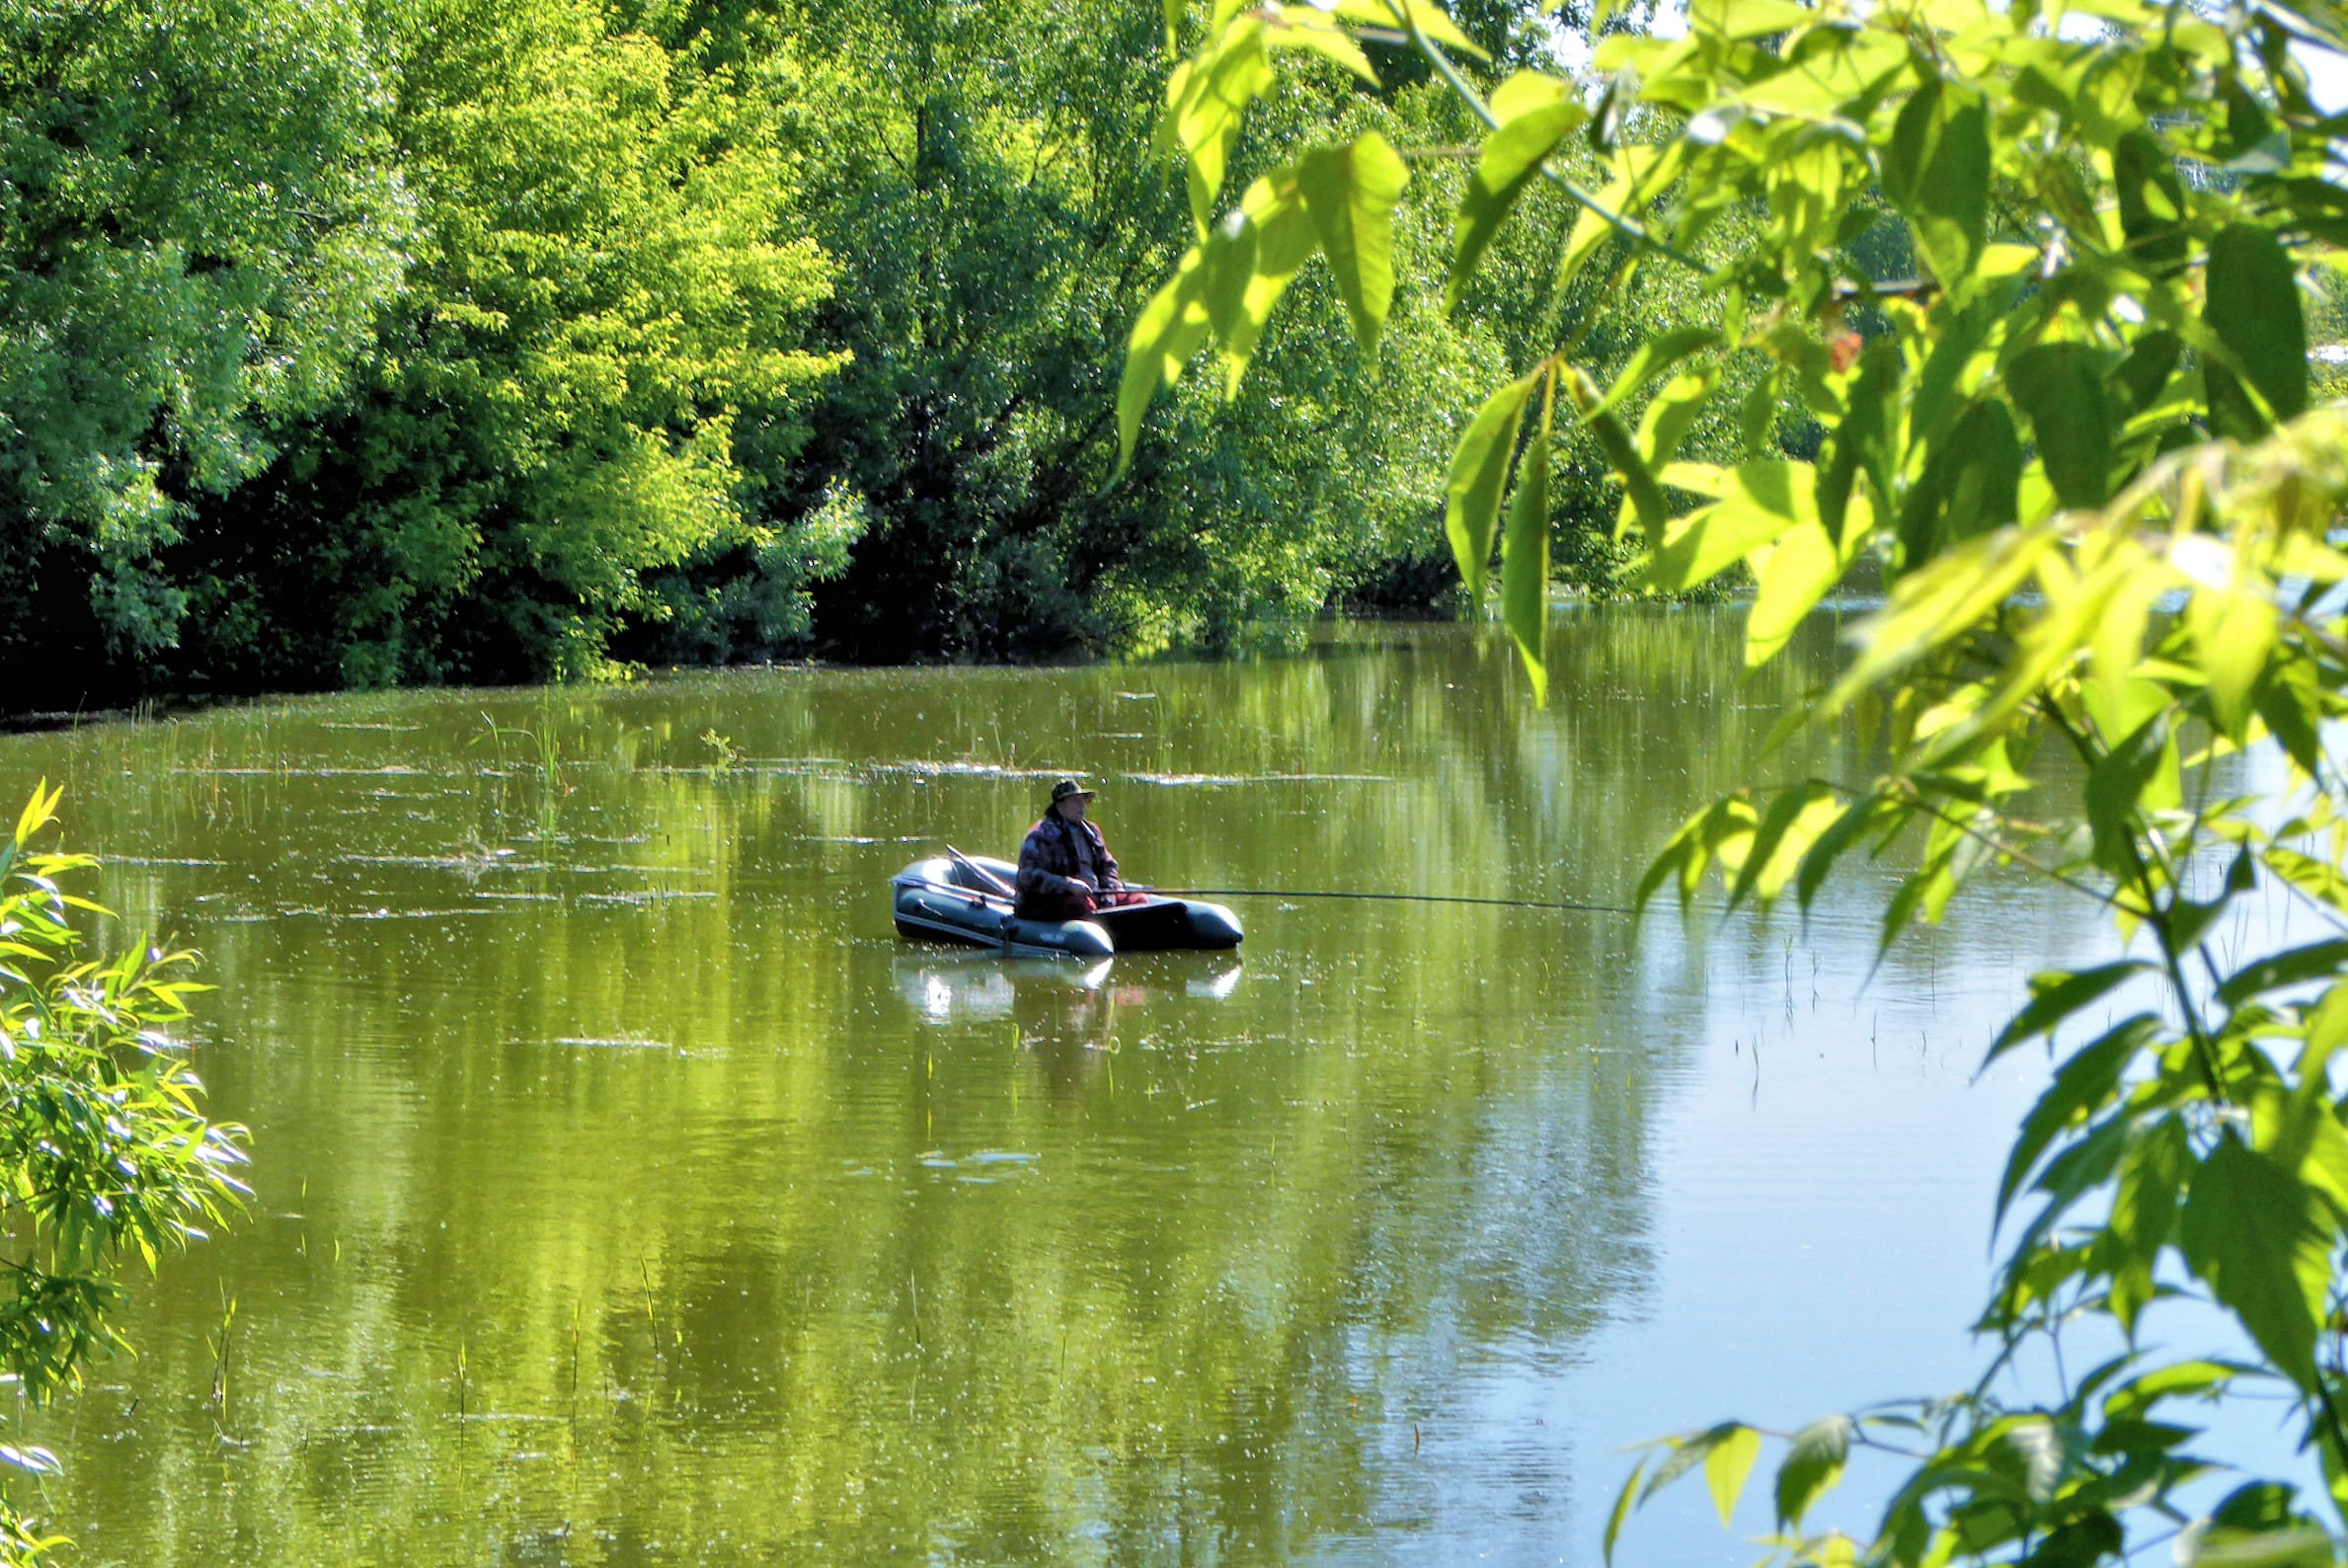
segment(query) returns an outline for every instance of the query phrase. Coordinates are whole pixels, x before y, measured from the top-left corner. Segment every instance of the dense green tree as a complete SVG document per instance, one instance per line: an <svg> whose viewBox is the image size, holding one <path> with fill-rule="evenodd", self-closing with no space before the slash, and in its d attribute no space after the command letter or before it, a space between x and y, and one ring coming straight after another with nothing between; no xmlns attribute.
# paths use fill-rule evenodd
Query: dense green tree
<svg viewBox="0 0 2348 1568"><path fill-rule="evenodd" d="M802 437L793 411L841 357L804 347L805 314L829 286L828 259L783 221L793 186L783 108L798 91L787 52L732 63L607 29L601 7L576 0L517 5L428 0L398 12L389 39L401 92L393 122L400 170L417 196L419 230L403 295L381 315L349 403L290 438L272 473L211 512L189 565L210 627L195 672L220 681L281 683L305 670L345 682L592 674L624 618L673 615L677 602L648 588L646 574L714 550L745 550L785 598L837 548L757 521L736 447L738 428L764 453L787 455Z"/></svg>
<svg viewBox="0 0 2348 1568"><path fill-rule="evenodd" d="M107 4L10 0L0 6L0 572L40 591L41 616L12 615L0 630L0 656L15 664L67 647L132 664L171 649L182 627L186 594L158 567L195 498L226 492L271 460L271 424L335 404L377 306L397 288L412 206L387 156L393 84L356 9L269 0L123 0Z"/></svg>

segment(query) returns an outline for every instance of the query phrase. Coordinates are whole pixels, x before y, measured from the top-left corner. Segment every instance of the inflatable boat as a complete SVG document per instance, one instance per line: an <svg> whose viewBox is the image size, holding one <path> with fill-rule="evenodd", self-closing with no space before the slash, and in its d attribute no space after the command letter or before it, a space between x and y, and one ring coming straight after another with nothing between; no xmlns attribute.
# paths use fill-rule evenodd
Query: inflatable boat
<svg viewBox="0 0 2348 1568"><path fill-rule="evenodd" d="M938 856L916 861L892 879L894 920L899 933L906 938L993 948L1018 957L1069 956L1100 959L1120 952L1233 948L1243 939L1240 923L1227 907L1195 900L1149 898L1141 903L1102 909L1085 918L1057 921L1032 920L1016 916L1010 892L1017 868L1008 862L980 857Z"/></svg>

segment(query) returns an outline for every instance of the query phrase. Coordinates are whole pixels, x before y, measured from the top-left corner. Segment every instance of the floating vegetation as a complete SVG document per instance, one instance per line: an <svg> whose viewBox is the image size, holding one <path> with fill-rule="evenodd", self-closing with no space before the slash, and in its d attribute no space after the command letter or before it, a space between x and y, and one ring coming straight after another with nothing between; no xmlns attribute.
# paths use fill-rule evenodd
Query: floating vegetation
<svg viewBox="0 0 2348 1568"><path fill-rule="evenodd" d="M718 895L710 891L672 890L643 890L631 892L587 894L580 896L579 902L585 903L641 905L660 902L692 900L714 900Z"/></svg>

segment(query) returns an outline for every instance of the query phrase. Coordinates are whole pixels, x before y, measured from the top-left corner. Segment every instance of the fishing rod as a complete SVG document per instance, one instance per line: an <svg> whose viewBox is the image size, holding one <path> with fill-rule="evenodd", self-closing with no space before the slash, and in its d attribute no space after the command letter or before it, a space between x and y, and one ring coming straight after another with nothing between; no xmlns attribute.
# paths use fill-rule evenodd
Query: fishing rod
<svg viewBox="0 0 2348 1568"><path fill-rule="evenodd" d="M1164 888L1127 884L1126 891L1163 896L1241 897L1347 900L1372 902L1411 902L1635 915L1639 911L1625 906L1569 902L1548 902L1423 894L1197 888ZM948 854L964 869L982 880L998 895L1010 898L1014 893L997 875L949 843Z"/></svg>
<svg viewBox="0 0 2348 1568"><path fill-rule="evenodd" d="M1129 885L1129 891L1167 897L1258 897L1295 900L1314 899L1389 902L1410 902L1623 914L1627 915L1639 912L1627 906L1569 902L1552 902L1404 893L1198 888L1159 888Z"/></svg>

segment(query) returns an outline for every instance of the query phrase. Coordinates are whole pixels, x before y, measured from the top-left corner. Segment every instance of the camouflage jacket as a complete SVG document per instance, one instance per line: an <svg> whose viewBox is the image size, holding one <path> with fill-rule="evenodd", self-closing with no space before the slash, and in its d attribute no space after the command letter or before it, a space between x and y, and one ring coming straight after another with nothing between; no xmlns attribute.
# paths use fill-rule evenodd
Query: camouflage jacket
<svg viewBox="0 0 2348 1568"><path fill-rule="evenodd" d="M1021 905L1051 903L1097 889L1112 890L1119 887L1118 865L1099 829L1089 823L1074 823L1053 811L1028 832L1020 850L1015 887Z"/></svg>

